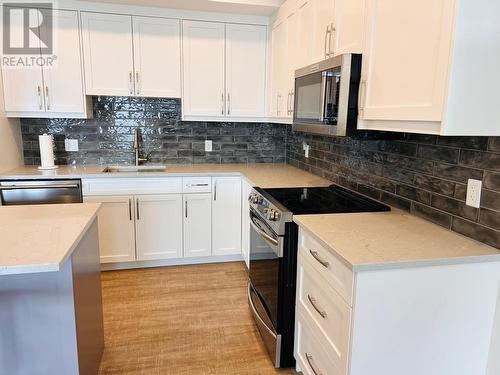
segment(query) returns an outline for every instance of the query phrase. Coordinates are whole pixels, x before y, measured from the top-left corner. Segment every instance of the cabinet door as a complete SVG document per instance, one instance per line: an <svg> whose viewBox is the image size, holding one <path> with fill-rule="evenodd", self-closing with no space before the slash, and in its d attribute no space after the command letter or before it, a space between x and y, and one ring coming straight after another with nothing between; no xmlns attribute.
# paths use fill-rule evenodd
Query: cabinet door
<svg viewBox="0 0 500 375"><path fill-rule="evenodd" d="M392 120L441 121L445 98L449 59L453 34L454 0L445 0L441 1L425 0L407 3L396 0L368 0L366 12L366 44L363 52L362 79L360 90L360 118L367 120Z"/></svg>
<svg viewBox="0 0 500 375"><path fill-rule="evenodd" d="M150 97L181 97L180 60L180 20L148 17L133 17L133 27L135 79L135 91L137 96Z"/></svg>
<svg viewBox="0 0 500 375"><path fill-rule="evenodd" d="M137 260L150 260L176 258L182 258L182 194L173 194L171 195L143 195L135 196L136 230L136 238Z"/></svg>
<svg viewBox="0 0 500 375"><path fill-rule="evenodd" d="M328 58L331 48L331 31L334 21L334 0L314 0L315 26L313 30L315 43L313 49L314 62L318 62Z"/></svg>
<svg viewBox="0 0 500 375"><path fill-rule="evenodd" d="M42 68L37 66L23 68L19 67L9 67L4 65L2 68L2 73L4 96L4 103L5 111L10 112L45 112L45 106L43 96L43 89ZM12 35L24 35L24 30L21 30L22 22L13 22L10 26Z"/></svg>
<svg viewBox="0 0 500 375"><path fill-rule="evenodd" d="M134 94L134 90L132 34L132 20L130 16L123 15L92 13L81 12L83 49L85 70L86 95L104 95L129 96Z"/></svg>
<svg viewBox="0 0 500 375"><path fill-rule="evenodd" d="M286 75L283 77L284 83L282 91L286 93L286 101L284 101L283 105L285 113L285 117L291 118L293 114L293 105L292 101L294 92L295 74L295 70L299 68L300 56L303 52L299 48L298 44L299 38L299 15L298 10L296 10L289 15L286 21L287 23L287 68L284 73Z"/></svg>
<svg viewBox="0 0 500 375"><path fill-rule="evenodd" d="M220 255L241 254L241 178L239 177L214 177L212 180L213 185L212 192L213 196L212 209L212 221L213 255Z"/></svg>
<svg viewBox="0 0 500 375"><path fill-rule="evenodd" d="M334 27L332 38L332 48L331 52L335 56L347 53L362 53L363 44L364 22L364 8L365 0L335 0L335 10L334 14L335 18Z"/></svg>
<svg viewBox="0 0 500 375"><path fill-rule="evenodd" d="M193 21L183 21L183 83L184 87L183 96L183 111L184 115L224 116L225 112L225 89L224 85L225 59L225 27L223 23Z"/></svg>
<svg viewBox="0 0 500 375"><path fill-rule="evenodd" d="M99 242L101 263L109 263L131 261L135 261L135 241L133 196L96 196L94 197L85 197L84 202L98 202L103 204L98 216Z"/></svg>
<svg viewBox="0 0 500 375"><path fill-rule="evenodd" d="M266 65L266 48L267 30L265 26L244 25L234 24L226 24L226 98L227 100L226 111L227 116L256 117L261 117L265 116L265 87Z"/></svg>
<svg viewBox="0 0 500 375"><path fill-rule="evenodd" d="M314 34L315 25L314 12L314 0L302 0L300 3L297 11L298 15L298 20L297 45L296 47L298 52L295 56L297 69L315 63L313 51L316 36Z"/></svg>
<svg viewBox="0 0 500 375"><path fill-rule="evenodd" d="M184 224L184 257L193 257L210 256L212 252L211 215L211 194L204 193L200 194L186 194L183 196L184 204L183 210Z"/></svg>
<svg viewBox="0 0 500 375"><path fill-rule="evenodd" d="M252 186L244 179L242 179L242 198L241 196L242 205L242 254L248 269L249 265L250 245L250 217L249 215L250 207L248 199L252 189Z"/></svg>
<svg viewBox="0 0 500 375"><path fill-rule="evenodd" d="M286 80L287 70L287 23L285 19L274 26L272 32L272 46L271 69L271 95L269 99L270 101L270 115L274 117L282 117L286 116L286 101L287 97L286 90L287 84Z"/></svg>
<svg viewBox="0 0 500 375"><path fill-rule="evenodd" d="M57 58L54 68L43 68L45 103L46 111L57 113L83 113L86 109L83 81L82 65L80 45L78 15L76 11L66 11L56 10L50 15L44 17L52 17L52 25L57 28L53 32L55 51ZM49 32L46 28L47 23L43 23L41 29L42 34Z"/></svg>

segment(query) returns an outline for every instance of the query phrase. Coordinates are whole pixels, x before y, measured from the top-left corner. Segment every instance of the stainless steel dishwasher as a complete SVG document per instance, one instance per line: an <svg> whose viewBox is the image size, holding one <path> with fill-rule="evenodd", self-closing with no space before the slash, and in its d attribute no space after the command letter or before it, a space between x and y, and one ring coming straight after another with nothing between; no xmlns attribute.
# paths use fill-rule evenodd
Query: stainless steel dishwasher
<svg viewBox="0 0 500 375"><path fill-rule="evenodd" d="M7 206L12 205L26 205L49 204L76 203L82 203L82 197L81 180L72 179L70 180L4 180L0 181L0 195L1 205Z"/></svg>

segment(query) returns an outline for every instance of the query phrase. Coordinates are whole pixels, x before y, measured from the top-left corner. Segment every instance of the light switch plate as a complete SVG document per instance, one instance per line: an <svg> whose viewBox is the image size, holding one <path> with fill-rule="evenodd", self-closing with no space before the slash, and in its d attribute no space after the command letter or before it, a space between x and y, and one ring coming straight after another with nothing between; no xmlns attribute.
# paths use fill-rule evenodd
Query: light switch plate
<svg viewBox="0 0 500 375"><path fill-rule="evenodd" d="M65 139L65 151L70 152L77 152L79 149L78 139Z"/></svg>
<svg viewBox="0 0 500 375"><path fill-rule="evenodd" d="M305 158L309 158L310 149L310 145L306 144L304 145L305 157Z"/></svg>
<svg viewBox="0 0 500 375"><path fill-rule="evenodd" d="M480 206L481 192L482 185L482 181L480 180L469 179L468 182L467 186L466 205L473 207L479 208Z"/></svg>
<svg viewBox="0 0 500 375"><path fill-rule="evenodd" d="M212 140L206 140L205 143L205 152L212 152Z"/></svg>

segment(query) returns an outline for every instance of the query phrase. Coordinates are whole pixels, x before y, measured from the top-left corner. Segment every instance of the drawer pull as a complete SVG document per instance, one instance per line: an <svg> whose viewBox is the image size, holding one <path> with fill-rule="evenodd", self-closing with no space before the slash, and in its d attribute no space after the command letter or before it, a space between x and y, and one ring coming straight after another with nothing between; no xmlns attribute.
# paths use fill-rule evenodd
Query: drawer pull
<svg viewBox="0 0 500 375"><path fill-rule="evenodd" d="M319 253L310 249L309 251L312 256L322 265L326 268L328 268L330 264L326 261L320 258Z"/></svg>
<svg viewBox="0 0 500 375"><path fill-rule="evenodd" d="M204 187L208 186L208 183L195 183L190 185L192 187Z"/></svg>
<svg viewBox="0 0 500 375"><path fill-rule="evenodd" d="M309 365L315 375L322 375L322 372L316 370L316 366L314 363L312 355L308 353L305 353L306 358Z"/></svg>
<svg viewBox="0 0 500 375"><path fill-rule="evenodd" d="M318 306L316 299L308 294L308 296L307 296L310 303L313 307L318 313L322 318L326 319L327 315L327 313Z"/></svg>

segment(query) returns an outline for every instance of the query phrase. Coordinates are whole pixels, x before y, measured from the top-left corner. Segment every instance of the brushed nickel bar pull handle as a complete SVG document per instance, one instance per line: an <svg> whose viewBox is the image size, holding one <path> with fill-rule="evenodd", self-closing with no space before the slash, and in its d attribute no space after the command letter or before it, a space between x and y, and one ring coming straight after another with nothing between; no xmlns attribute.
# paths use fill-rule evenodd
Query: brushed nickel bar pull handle
<svg viewBox="0 0 500 375"><path fill-rule="evenodd" d="M41 86L38 86L38 93L39 105L39 109L42 110L43 108L42 98L41 93L42 95L41 90Z"/></svg>
<svg viewBox="0 0 500 375"><path fill-rule="evenodd" d="M315 298L308 294L307 296L310 303L313 307L318 313L322 318L326 319L327 315L327 313L318 306Z"/></svg>
<svg viewBox="0 0 500 375"><path fill-rule="evenodd" d="M224 115L224 93L222 93L221 96L221 115Z"/></svg>
<svg viewBox="0 0 500 375"><path fill-rule="evenodd" d="M188 201L186 198L185 203L185 218L188 218Z"/></svg>
<svg viewBox="0 0 500 375"><path fill-rule="evenodd" d="M322 265L326 268L328 268L330 264L326 261L320 258L319 254L317 252L310 249L309 251L312 256Z"/></svg>
<svg viewBox="0 0 500 375"><path fill-rule="evenodd" d="M208 183L198 183L194 184L191 184L191 186L198 187L208 186Z"/></svg>
<svg viewBox="0 0 500 375"><path fill-rule="evenodd" d="M316 370L316 366L314 363L312 355L308 353L305 353L306 358L309 365L311 369L315 375L322 375L322 372Z"/></svg>
<svg viewBox="0 0 500 375"><path fill-rule="evenodd" d="M326 29L324 40L324 48L325 58L326 60L329 56L329 51L327 49L327 44L329 40L328 39L330 32L330 25L328 25Z"/></svg>
<svg viewBox="0 0 500 375"><path fill-rule="evenodd" d="M227 115L230 115L231 108L230 101L230 95L231 94L227 93Z"/></svg>
<svg viewBox="0 0 500 375"><path fill-rule="evenodd" d="M140 211L139 204L139 200L136 196L136 206L137 214L136 212L137 216L137 220L140 220Z"/></svg>
<svg viewBox="0 0 500 375"><path fill-rule="evenodd" d="M364 112L365 107L366 93L366 80L362 80L361 79L359 91L360 89L359 98L359 110L360 112Z"/></svg>
<svg viewBox="0 0 500 375"><path fill-rule="evenodd" d="M334 35L336 31L335 27L334 26L332 22L331 27L331 29L329 39L328 48L329 52L329 56L333 56L335 55L334 51L335 53L334 47L333 48L332 47L332 38L334 42ZM333 46L335 46L335 44L333 45Z"/></svg>
<svg viewBox="0 0 500 375"><path fill-rule="evenodd" d="M129 221L132 221L133 220L132 215L132 202L130 197L129 200Z"/></svg>
<svg viewBox="0 0 500 375"><path fill-rule="evenodd" d="M45 90L46 102L47 110L50 110L51 109L50 98L49 91L49 87L47 86L46 85Z"/></svg>
<svg viewBox="0 0 500 375"><path fill-rule="evenodd" d="M218 200L217 199L217 180L215 180L214 183L214 201Z"/></svg>
<svg viewBox="0 0 500 375"><path fill-rule="evenodd" d="M140 76L138 70L136 73L136 92L138 96L140 93Z"/></svg>
<svg viewBox="0 0 500 375"><path fill-rule="evenodd" d="M131 70L129 73L129 91L130 95L133 95L133 73Z"/></svg>

